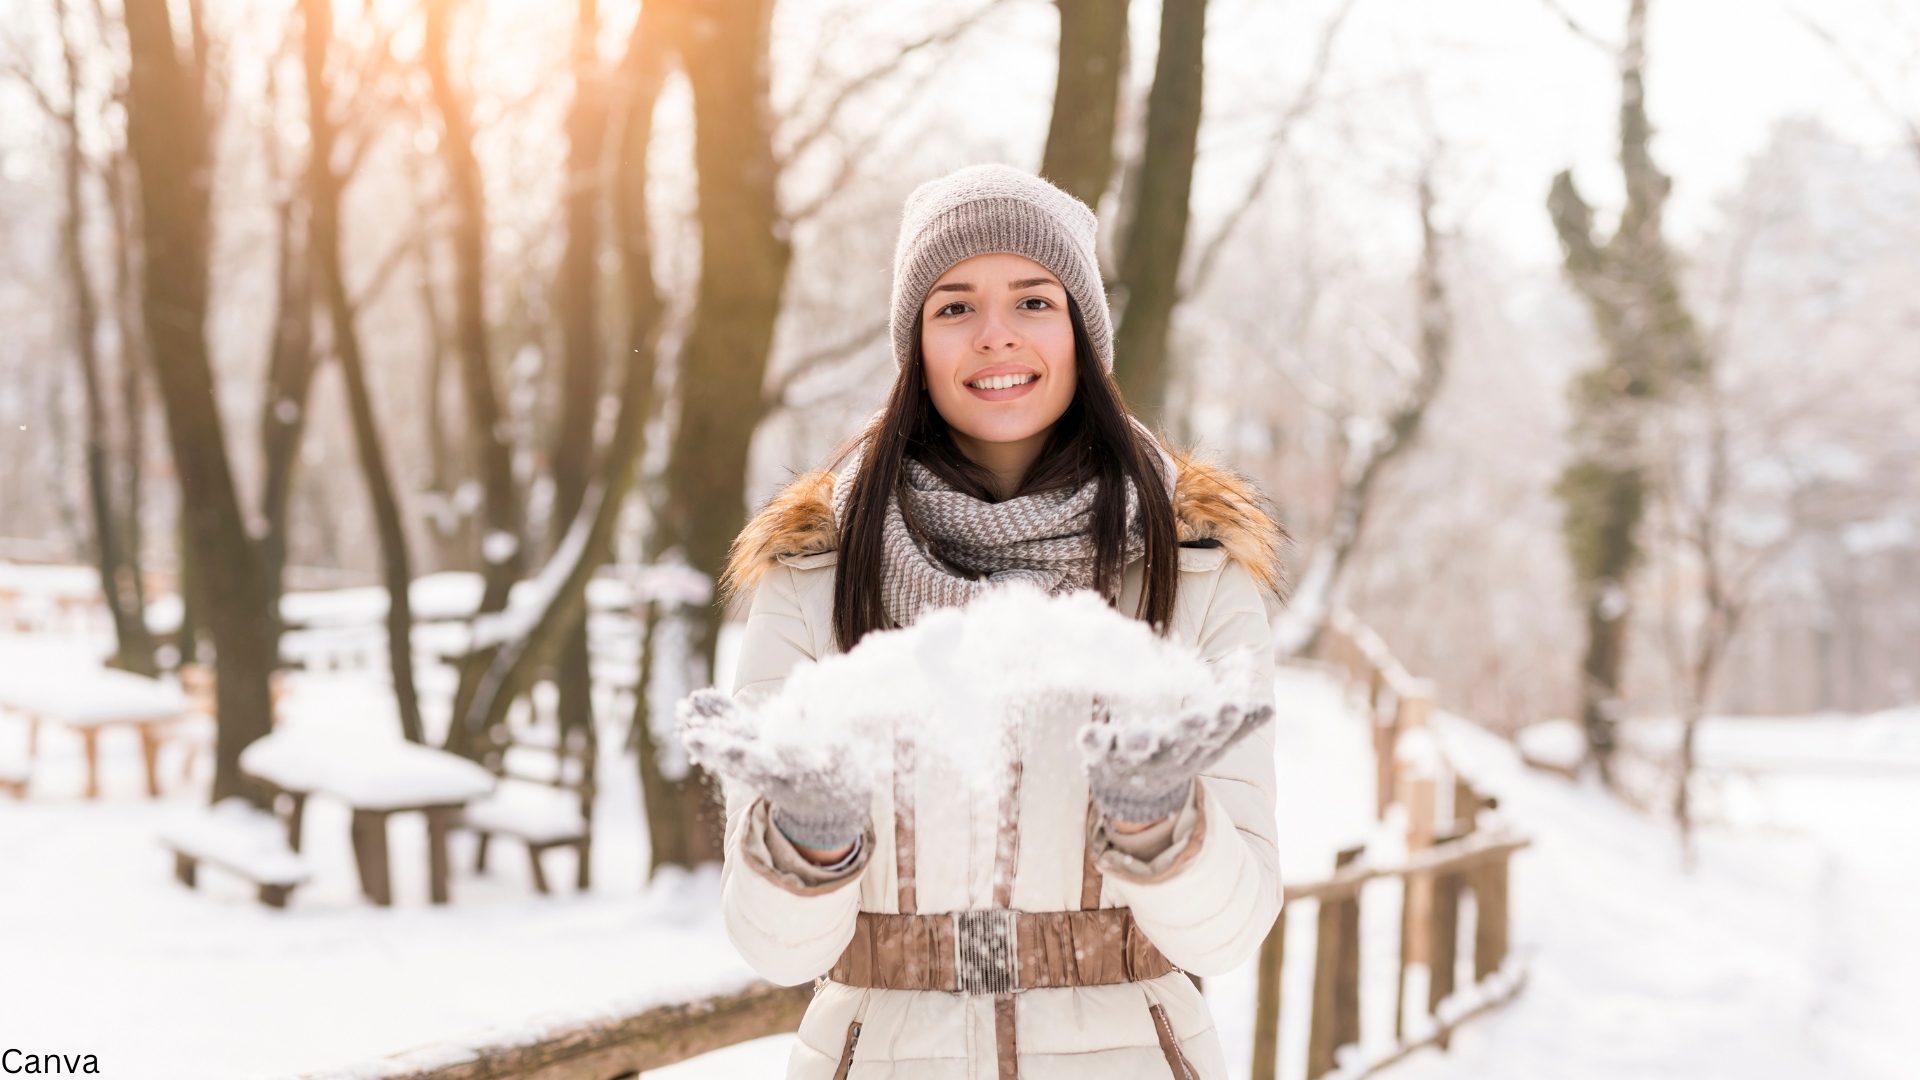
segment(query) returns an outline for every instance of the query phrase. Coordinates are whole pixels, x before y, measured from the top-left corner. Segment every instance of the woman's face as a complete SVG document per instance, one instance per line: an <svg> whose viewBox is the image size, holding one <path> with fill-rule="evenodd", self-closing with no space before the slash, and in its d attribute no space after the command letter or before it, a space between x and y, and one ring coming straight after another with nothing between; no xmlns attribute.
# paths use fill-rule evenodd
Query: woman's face
<svg viewBox="0 0 1920 1080"><path fill-rule="evenodd" d="M1028 444L1035 455L1074 397L1076 383L1074 335L1064 287L1053 273L1026 257L1004 253L979 255L956 264L936 281L922 308L922 350L931 402L953 430L961 450L977 460L1015 449L1005 444Z"/></svg>

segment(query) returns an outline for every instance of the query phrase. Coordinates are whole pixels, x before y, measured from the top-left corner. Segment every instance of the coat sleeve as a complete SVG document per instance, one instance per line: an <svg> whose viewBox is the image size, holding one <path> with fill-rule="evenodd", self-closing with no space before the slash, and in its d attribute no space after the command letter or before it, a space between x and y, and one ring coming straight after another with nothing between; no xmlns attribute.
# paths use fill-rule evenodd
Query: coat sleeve
<svg viewBox="0 0 1920 1080"><path fill-rule="evenodd" d="M856 864L828 881L813 873L801 876L783 868L772 850L784 840L771 830L765 801L749 787L729 783L722 883L723 916L732 942L749 964L770 981L791 986L826 973L852 938L860 892L857 886L873 846L870 830ZM828 570L799 572L782 565L767 575L757 587L745 628L734 689L736 700L755 701L778 693L795 664L817 658L824 649L805 617L801 599L803 574L832 573Z"/></svg>
<svg viewBox="0 0 1920 1080"><path fill-rule="evenodd" d="M1195 797L1178 822L1172 847L1149 864L1132 858L1095 837L1101 867L1120 901L1133 909L1135 920L1167 958L1192 974L1213 975L1235 968L1259 947L1280 910L1282 895L1277 853L1273 724L1267 724L1240 742L1202 776ZM1197 646L1210 662L1250 648L1262 659L1272 656L1271 632L1260 590L1244 568L1229 560L1220 573ZM1272 682L1263 687L1271 704Z"/></svg>

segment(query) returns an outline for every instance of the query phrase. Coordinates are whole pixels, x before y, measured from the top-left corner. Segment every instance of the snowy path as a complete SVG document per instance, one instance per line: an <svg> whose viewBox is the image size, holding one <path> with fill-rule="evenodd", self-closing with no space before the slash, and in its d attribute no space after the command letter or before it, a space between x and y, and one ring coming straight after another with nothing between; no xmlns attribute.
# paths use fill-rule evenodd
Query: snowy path
<svg viewBox="0 0 1920 1080"><path fill-rule="evenodd" d="M1920 820L1920 774L1785 773L1720 779L1720 800L1732 823L1703 830L1699 869L1683 873L1673 829L1562 780L1523 769L1500 741L1456 721L1448 729L1491 775L1512 817L1538 839L1514 865L1515 945L1531 966L1530 984L1516 1004L1463 1030L1448 1053L1424 1051L1395 1073L1410 1080L1494 1080L1548 1076L1571 1078L1892 1080L1915 1076L1920 1054L1920 930L1913 917L1920 853L1911 833ZM1744 722L1727 722L1717 734L1737 746ZM1762 721L1745 734L1763 744L1778 728ZM1825 741L1842 737L1845 725L1827 721L1829 733L1808 729Z"/></svg>

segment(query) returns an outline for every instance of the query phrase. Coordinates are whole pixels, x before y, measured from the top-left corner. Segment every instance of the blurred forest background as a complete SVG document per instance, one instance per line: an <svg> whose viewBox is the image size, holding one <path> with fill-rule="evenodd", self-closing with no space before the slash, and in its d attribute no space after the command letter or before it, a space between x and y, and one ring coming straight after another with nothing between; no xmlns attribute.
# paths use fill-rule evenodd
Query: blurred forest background
<svg viewBox="0 0 1920 1080"><path fill-rule="evenodd" d="M268 729L282 591L383 584L397 711L406 736L474 755L511 700L550 675L564 725L590 717L587 584L623 581L644 617L635 726L656 864L706 859L699 780L659 748L665 703L709 677L726 616L711 581L748 510L856 432L892 380L884 316L900 201L922 179L992 159L1040 170L1100 210L1123 389L1172 441L1220 457L1263 483L1295 538L1287 647L1303 649L1334 604L1348 604L1458 711L1499 730L1576 716L1603 771L1620 717L1873 711L1920 697L1920 17L1910 5L1533 0L1438 5L1410 0L973 0L948 4L825 0L0 0L0 558L100 567L127 669L217 660L220 728L215 798L242 790L238 751ZM437 571L475 571L485 587L470 637L420 657L406 583ZM446 695L416 689L416 672L444 657L460 675Z"/></svg>

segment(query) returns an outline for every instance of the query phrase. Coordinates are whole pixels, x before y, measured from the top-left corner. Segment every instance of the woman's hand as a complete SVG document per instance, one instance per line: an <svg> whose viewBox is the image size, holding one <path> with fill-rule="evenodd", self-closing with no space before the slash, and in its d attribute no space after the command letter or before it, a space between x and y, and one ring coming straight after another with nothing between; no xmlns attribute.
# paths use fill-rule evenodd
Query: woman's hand
<svg viewBox="0 0 1920 1080"><path fill-rule="evenodd" d="M1233 744L1272 718L1273 708L1268 704L1245 705L1230 703L1217 708L1190 712L1172 721L1155 718L1119 721L1108 718L1088 724L1080 730L1079 741L1095 804L1118 832L1140 832L1178 811L1187 798L1196 777L1225 754Z"/></svg>
<svg viewBox="0 0 1920 1080"><path fill-rule="evenodd" d="M871 776L853 747L824 743L805 745L767 743L725 694L709 689L696 692L681 703L677 711L683 738L691 759L710 772L754 789L770 803L772 822L810 862L828 866L843 859L866 829L871 809Z"/></svg>

